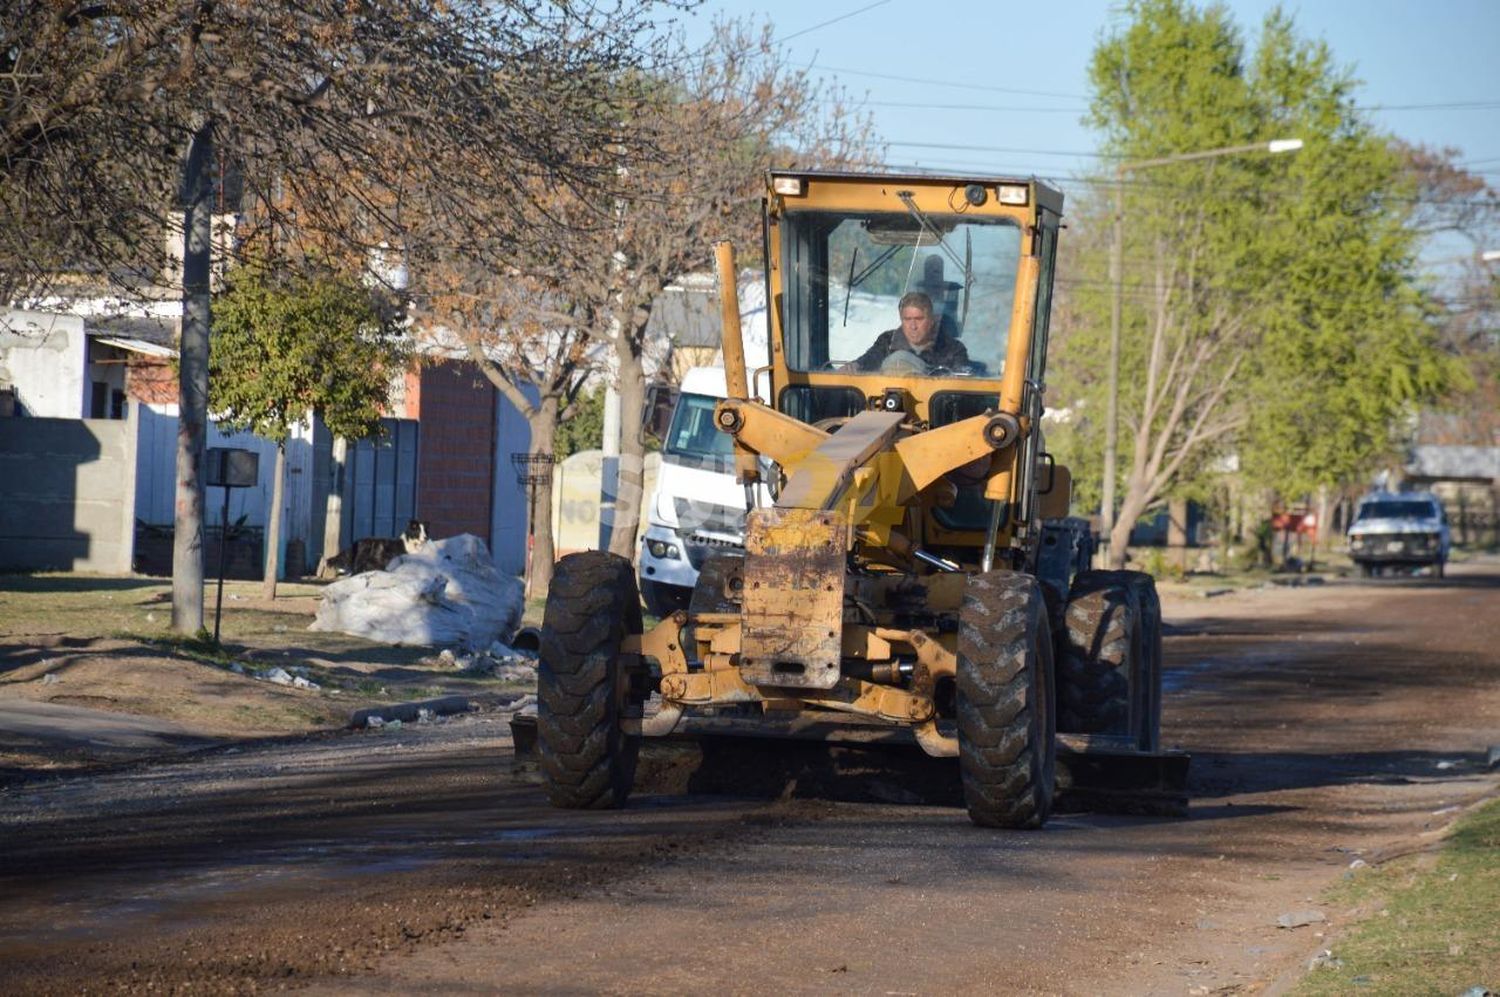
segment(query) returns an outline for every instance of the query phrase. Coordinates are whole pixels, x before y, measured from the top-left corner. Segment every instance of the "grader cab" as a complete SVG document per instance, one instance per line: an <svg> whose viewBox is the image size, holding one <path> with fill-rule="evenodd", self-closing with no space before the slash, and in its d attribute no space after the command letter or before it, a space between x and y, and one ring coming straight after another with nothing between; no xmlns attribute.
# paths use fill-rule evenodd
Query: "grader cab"
<svg viewBox="0 0 1500 997"><path fill-rule="evenodd" d="M718 246L728 397L714 411L717 427L730 436L747 503L744 550L725 548L707 558L690 604L643 633L634 573L628 561L603 552L576 553L559 561L546 605L540 652L538 744L543 783L553 803L565 807L618 807L631 791L641 739L669 735L700 717L726 717L770 734L794 720L844 720L910 737L926 755L957 758L968 814L979 825L1013 828L1041 826L1052 806L1059 743L1073 753L1154 755L1159 752L1161 614L1149 575L1087 570L1091 544L1085 522L1069 518L1070 476L1045 451L1042 426L1049 316L1063 196L1037 179L772 172L763 215L770 338L768 365L747 371L739 326L732 249ZM755 400L750 378L769 378L769 404Z"/></svg>

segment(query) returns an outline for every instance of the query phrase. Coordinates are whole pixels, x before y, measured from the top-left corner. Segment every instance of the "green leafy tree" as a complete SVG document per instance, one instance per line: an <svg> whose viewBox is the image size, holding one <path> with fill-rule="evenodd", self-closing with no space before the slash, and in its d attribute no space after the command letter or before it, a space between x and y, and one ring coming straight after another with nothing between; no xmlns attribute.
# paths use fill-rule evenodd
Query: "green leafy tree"
<svg viewBox="0 0 1500 997"><path fill-rule="evenodd" d="M1276 274L1274 306L1263 309L1261 341L1247 372L1256 389L1255 413L1237 442L1246 476L1288 496L1354 481L1401 445L1410 418L1419 406L1436 400L1462 376L1451 355L1439 348L1437 306L1422 287L1416 261L1423 234L1417 218L1417 182L1396 142L1370 128L1355 109L1352 80L1334 66L1326 44L1298 40L1285 16L1272 15L1264 26L1254 76L1265 103L1283 110L1283 127L1319 136L1289 168L1289 197L1277 197L1263 232L1265 273Z"/></svg>
<svg viewBox="0 0 1500 997"><path fill-rule="evenodd" d="M603 438L605 392L602 387L580 393L563 414L558 426L555 447L556 458L560 461L575 453L601 447Z"/></svg>
<svg viewBox="0 0 1500 997"><path fill-rule="evenodd" d="M329 273L278 273L260 266L245 266L231 273L227 289L214 302L210 359L210 408L224 425L252 431L278 445L266 542L265 597L275 598L285 466L285 444L292 427L317 412L335 437L357 439L377 433L393 380L406 364L406 342L373 292L355 280Z"/></svg>
<svg viewBox="0 0 1500 997"><path fill-rule="evenodd" d="M1129 23L1099 43L1091 65L1093 125L1104 134L1106 153L1125 164L1300 137L1305 147L1297 155L1275 157L1253 152L1121 170L1125 200L1119 459L1124 481L1110 549L1113 564L1123 566L1130 529L1142 514L1171 498L1201 492L1232 456L1258 484L1289 491L1344 480L1388 452L1403 416L1442 389L1452 371L1437 345L1413 269L1420 234L1410 222L1411 191L1400 158L1354 107L1354 82L1322 43L1303 42L1279 11L1266 18L1253 56L1222 5L1199 8L1183 0L1137 0L1128 6ZM1054 400L1077 416L1054 439L1061 445L1095 451L1102 445L1112 281L1097 251L1082 263L1064 304ZM1104 196L1077 213L1088 245L1102 247L1115 191L1113 177L1099 186ZM1074 461L1089 475L1097 461Z"/></svg>

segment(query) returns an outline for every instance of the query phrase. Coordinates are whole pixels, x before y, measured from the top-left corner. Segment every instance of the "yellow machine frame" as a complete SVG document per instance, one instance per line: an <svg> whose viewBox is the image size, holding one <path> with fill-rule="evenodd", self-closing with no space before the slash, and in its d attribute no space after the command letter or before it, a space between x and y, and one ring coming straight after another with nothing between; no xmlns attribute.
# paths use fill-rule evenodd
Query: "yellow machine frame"
<svg viewBox="0 0 1500 997"><path fill-rule="evenodd" d="M1036 180L776 172L769 177L766 206L771 385L773 401L789 386L856 386L870 405L831 431L809 425L752 398L747 369L740 330L733 252L726 244L718 247L728 397L715 410L718 427L733 436L739 480L749 486L759 479L762 458L773 462L782 476L773 506L748 513L743 569L725 581L729 607L676 612L640 637L628 637L622 650L656 662L663 707L653 718L625 722L647 736L670 733L685 708L755 704L768 713L826 709L909 726L929 755L957 756L957 739L939 729L936 704L941 685L955 676L956 635L951 628L893 626L876 607L915 587L929 613L957 614L967 571L988 570L996 557L1021 567L1033 552L1041 515L1067 514L1067 469L1056 468L1039 503L1041 384L1033 379L1047 324L1036 314L1044 271L1045 229L1058 227L1062 195ZM1022 234L1004 367L999 377L880 375L790 369L785 348L781 224L798 211L903 212L910 206L931 216L980 215L1009 218ZM929 514L931 507L951 504L956 490L948 474L987 458L983 493L997 511L988 532L946 529ZM993 393L999 400L988 412L935 428L928 425L933 396L944 391ZM899 411L887 411L880 402L894 388L905 398ZM927 555L922 544L938 546L952 556ZM847 571L851 554L868 570Z"/></svg>

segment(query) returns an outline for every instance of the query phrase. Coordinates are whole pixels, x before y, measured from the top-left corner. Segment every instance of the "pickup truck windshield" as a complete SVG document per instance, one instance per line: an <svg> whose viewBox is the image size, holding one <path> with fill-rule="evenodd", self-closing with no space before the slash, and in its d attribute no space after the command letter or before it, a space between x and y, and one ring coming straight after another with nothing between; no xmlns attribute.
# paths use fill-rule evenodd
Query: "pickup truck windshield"
<svg viewBox="0 0 1500 997"><path fill-rule="evenodd" d="M684 393L679 396L666 437L664 452L667 457L691 466L733 467L732 437L716 428L713 417L717 399L711 396Z"/></svg>
<svg viewBox="0 0 1500 997"><path fill-rule="evenodd" d="M1402 518L1415 518L1419 519L1436 518L1437 514L1433 506L1428 502L1392 500L1394 501L1378 501L1366 503L1360 507L1356 520L1361 521L1373 519Z"/></svg>
<svg viewBox="0 0 1500 997"><path fill-rule="evenodd" d="M1002 372L1021 253L1021 229L1006 218L910 212L861 214L805 211L786 214L783 257L788 270L785 337L788 366L797 371L839 369L878 372L882 370L917 375L969 375L998 377ZM903 328L902 300L913 291L931 301L931 330L913 340Z"/></svg>

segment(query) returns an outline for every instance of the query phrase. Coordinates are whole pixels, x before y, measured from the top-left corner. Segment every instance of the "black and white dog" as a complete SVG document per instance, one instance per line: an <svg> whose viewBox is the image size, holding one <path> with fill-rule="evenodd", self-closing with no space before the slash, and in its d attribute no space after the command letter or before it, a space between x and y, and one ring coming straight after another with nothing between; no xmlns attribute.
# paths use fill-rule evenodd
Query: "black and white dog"
<svg viewBox="0 0 1500 997"><path fill-rule="evenodd" d="M319 573L321 577L329 578L341 575L351 575L373 570L384 570L391 560L402 555L416 552L425 546L429 538L425 523L413 518L401 536L393 538L375 537L359 539L350 547L331 558L326 559Z"/></svg>

